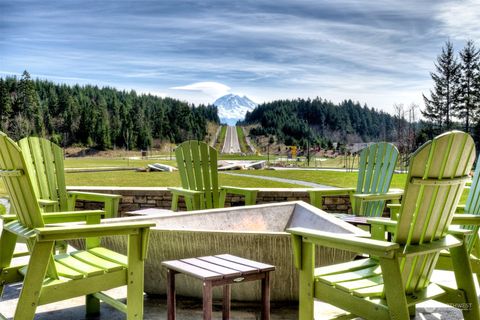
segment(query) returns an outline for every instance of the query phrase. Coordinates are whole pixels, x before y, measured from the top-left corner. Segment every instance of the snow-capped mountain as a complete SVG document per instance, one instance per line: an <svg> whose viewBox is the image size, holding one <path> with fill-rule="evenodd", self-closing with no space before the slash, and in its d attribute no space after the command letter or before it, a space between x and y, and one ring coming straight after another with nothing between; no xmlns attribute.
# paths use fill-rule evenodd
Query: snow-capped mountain
<svg viewBox="0 0 480 320"><path fill-rule="evenodd" d="M221 122L230 125L234 125L239 120L243 120L247 111L251 111L258 105L246 96L241 97L237 95L233 94L228 94L217 99L213 104L218 107L218 112Z"/></svg>

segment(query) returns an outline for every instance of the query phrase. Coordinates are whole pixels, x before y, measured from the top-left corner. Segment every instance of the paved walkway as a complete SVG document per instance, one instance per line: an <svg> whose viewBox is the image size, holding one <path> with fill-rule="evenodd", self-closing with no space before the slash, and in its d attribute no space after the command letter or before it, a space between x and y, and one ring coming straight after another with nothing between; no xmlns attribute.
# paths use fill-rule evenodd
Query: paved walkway
<svg viewBox="0 0 480 320"><path fill-rule="evenodd" d="M235 173L227 172L221 172L222 174L226 174L228 175L245 177L261 179L286 183L295 184L304 186L316 188L326 188L331 189L336 187L325 185L299 180L290 179L274 177L267 176L263 176L244 174Z"/></svg>
<svg viewBox="0 0 480 320"><path fill-rule="evenodd" d="M94 319L103 320L125 320L125 315L119 311L103 303L101 305L101 313L99 317L85 318L84 297L77 298L42 306L37 309L36 320L90 320ZM458 320L463 318L460 311L445 305L434 302L427 302L417 309L415 320L437 320L441 319ZM202 300L182 297L177 297L177 320L197 320L202 318ZM145 296L144 315L144 320L160 320L167 319L166 300L165 296L150 296ZM233 302L231 319L246 320L253 320L260 319L260 304L256 302L246 303ZM20 284L7 287L0 303L0 311L11 320L18 301L17 297L21 288ZM271 308L271 320L294 320L298 318L297 303L277 303L273 302ZM345 312L326 304L316 302L315 307L316 313L315 320L330 319ZM221 301L214 301L214 308L213 319L221 319ZM125 297L125 288L108 291L113 296L119 298ZM453 278L449 272L448 279Z"/></svg>
<svg viewBox="0 0 480 320"><path fill-rule="evenodd" d="M84 297L76 298L41 306L37 309L36 320L108 320L122 320L126 318L124 314L104 303L101 304L101 314L97 317L85 318ZM422 304L417 310L416 320L441 320L445 319L458 320L463 318L461 311L446 305L431 301ZM202 318L202 300L177 296L177 320L196 320ZM162 320L167 318L166 300L165 296L157 296L145 295L144 306L144 320ZM0 313L12 320L18 302L18 298L22 285L19 283L6 286L4 293L0 301ZM253 320L260 319L260 302L232 302L232 314L231 319L246 320ZM294 320L298 318L298 304L294 302L272 302L271 309L271 320ZM324 303L315 302L315 320L330 319L346 312ZM433 280L452 287L456 286L452 272L440 271L434 271ZM115 298L125 301L126 293L126 287L109 290L108 294ZM221 301L214 301L214 308L213 319L221 319ZM25 257L17 259L16 263L25 262ZM23 250L26 246L18 243L18 249ZM233 285L232 290L236 290Z"/></svg>

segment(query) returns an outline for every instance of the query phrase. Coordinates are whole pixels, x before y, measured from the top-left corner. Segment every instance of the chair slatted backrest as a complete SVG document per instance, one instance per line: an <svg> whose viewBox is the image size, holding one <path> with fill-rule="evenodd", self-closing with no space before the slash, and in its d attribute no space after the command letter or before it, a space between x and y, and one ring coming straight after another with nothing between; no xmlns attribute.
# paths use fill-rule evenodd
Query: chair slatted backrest
<svg viewBox="0 0 480 320"><path fill-rule="evenodd" d="M200 141L191 140L181 143L176 149L175 153L181 181L182 187L186 189L205 192L205 208L219 208L219 202L218 178L217 163L217 150Z"/></svg>
<svg viewBox="0 0 480 320"><path fill-rule="evenodd" d="M475 148L473 140L468 134L457 131L453 131L441 135L425 144L415 152L410 161L408 174L394 241L407 247L430 243L441 239L445 237L459 201L475 156ZM407 292L413 292L425 288L428 284L440 252L435 252L416 256L402 257L401 267L404 284Z"/></svg>
<svg viewBox="0 0 480 320"><path fill-rule="evenodd" d="M19 222L25 227L30 229L35 228L44 227L44 223L35 191L30 178L31 176L29 172L21 150L15 142L9 138L2 132L0 132L0 172L6 189L8 193L11 206L17 216ZM53 262L53 256L50 261L47 273L52 278L59 278ZM27 244L30 249L34 246L33 240L29 240Z"/></svg>
<svg viewBox="0 0 480 320"><path fill-rule="evenodd" d="M389 190L392 178L393 172L395 168L398 156L398 149L391 143L382 142L373 144L363 149L360 154L359 168L356 192L360 194L381 193L385 193ZM380 201L370 201L363 204L360 210L360 205L353 203L353 212L358 215L378 217L382 215L386 201L382 200Z"/></svg>
<svg viewBox="0 0 480 320"><path fill-rule="evenodd" d="M35 193L39 199L58 201L58 205L54 209L54 211L68 211L66 188L63 155L63 149L57 145L46 139L35 137L28 137L19 141L18 143L23 153L32 181Z"/></svg>
<svg viewBox="0 0 480 320"><path fill-rule="evenodd" d="M480 215L480 160L477 156L477 161L472 182L465 206L465 210L464 212L469 214ZM473 230L474 234L466 236L467 248L468 252L470 253L478 240L479 225L475 225L462 225L461 227L465 229Z"/></svg>

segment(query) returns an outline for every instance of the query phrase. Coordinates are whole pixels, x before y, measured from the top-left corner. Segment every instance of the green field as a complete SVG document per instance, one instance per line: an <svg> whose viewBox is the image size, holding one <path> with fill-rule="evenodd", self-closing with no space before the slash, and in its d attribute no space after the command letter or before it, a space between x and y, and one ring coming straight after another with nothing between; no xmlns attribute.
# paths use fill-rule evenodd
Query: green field
<svg viewBox="0 0 480 320"><path fill-rule="evenodd" d="M125 171L111 171L109 172L68 173L67 172L66 177L67 186L101 186L142 187L157 187L180 186L180 180L178 172L147 172ZM254 178L232 176L219 173L219 181L220 185L226 185L242 187L256 187L289 188L298 187L298 185L258 179Z"/></svg>
<svg viewBox="0 0 480 320"><path fill-rule="evenodd" d="M246 176L235 176L219 173L219 184L242 187L275 188L297 188L302 187L297 184L293 184L255 178L249 178L248 175L255 176L263 176L304 181L339 187L356 187L357 172L329 171L301 170L239 170L228 172L239 173ZM123 171L79 172L66 172L66 181L68 186L107 186L130 187L157 187L180 186L180 180L178 172L138 172L133 170ZM84 157L86 158L66 158L65 167L69 169L74 168L128 167L135 168L145 167L150 163L158 162L170 165L176 165L175 160L116 159L112 158ZM406 174L394 174L391 185L392 188L403 188L405 184ZM241 159L261 160L263 156L246 156ZM238 156L221 156L222 159L238 159ZM5 194L4 185L0 182L0 194ZM466 191L461 202L466 202Z"/></svg>
<svg viewBox="0 0 480 320"><path fill-rule="evenodd" d="M247 171L242 171L241 174L260 176L266 176L282 178L305 181L340 187L355 187L357 182L357 172L328 171L302 170L258 170L256 171L251 170ZM406 174L394 174L391 185L392 188L403 188L405 184Z"/></svg>
<svg viewBox="0 0 480 320"><path fill-rule="evenodd" d="M237 126L235 127L236 129L238 138L240 147L242 153L246 153L250 150L248 150L248 146L246 145L244 133L241 126Z"/></svg>

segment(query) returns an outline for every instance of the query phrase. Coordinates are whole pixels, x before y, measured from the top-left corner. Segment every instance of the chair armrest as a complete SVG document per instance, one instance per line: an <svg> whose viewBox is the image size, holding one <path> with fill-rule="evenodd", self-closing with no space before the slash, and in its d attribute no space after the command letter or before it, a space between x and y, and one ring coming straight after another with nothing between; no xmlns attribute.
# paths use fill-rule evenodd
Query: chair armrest
<svg viewBox="0 0 480 320"><path fill-rule="evenodd" d="M355 192L355 188L312 188L307 190L309 194L314 193L318 195L326 196L333 195L349 195Z"/></svg>
<svg viewBox="0 0 480 320"><path fill-rule="evenodd" d="M56 227L50 227L36 228L35 231L38 241L48 241L67 240L92 237L99 237L113 235L125 235L138 234L141 229L147 229L156 225L155 223L145 222L132 222L130 223L100 224L94 225L79 225Z"/></svg>
<svg viewBox="0 0 480 320"><path fill-rule="evenodd" d="M398 216L401 205L400 203L389 203L388 205L387 203L387 208L390 209L390 216L392 220L397 220L398 218Z"/></svg>
<svg viewBox="0 0 480 320"><path fill-rule="evenodd" d="M101 202L105 201L101 199L119 199L123 196L114 194L96 193L91 192L75 191L69 191L66 193L70 196L76 196L77 199L81 200L96 201Z"/></svg>
<svg viewBox="0 0 480 320"><path fill-rule="evenodd" d="M393 258L395 255L395 251L400 247L399 244L376 240L358 237L350 235L340 235L337 233L326 232L305 228L298 227L294 228L288 228L286 231L292 235L302 237L302 240L314 243L322 246L345 250L360 253L364 253L385 258Z"/></svg>
<svg viewBox="0 0 480 320"><path fill-rule="evenodd" d="M397 221L389 219L375 218L370 218L366 220L370 225L371 238L378 240L385 240L385 233L388 232L391 234L395 233L397 224Z"/></svg>
<svg viewBox="0 0 480 320"><path fill-rule="evenodd" d="M243 195L248 194L252 192L258 192L258 189L254 188L245 188L230 186L221 186L220 189L222 189L226 191L228 193Z"/></svg>
<svg viewBox="0 0 480 320"><path fill-rule="evenodd" d="M390 191L386 193L362 194L353 194L353 197L360 200L365 201L369 201L388 200L399 200L402 196L403 195L403 191L399 192L395 191L392 192Z"/></svg>
<svg viewBox="0 0 480 320"><path fill-rule="evenodd" d="M59 203L57 202L59 201L51 200L43 199L39 199L37 200L40 206L44 207L53 206Z"/></svg>
<svg viewBox="0 0 480 320"><path fill-rule="evenodd" d="M396 227L397 223L397 221L388 219L386 217L385 219L381 218L369 218L368 220L367 218L367 223L371 224L372 225L381 225L387 227Z"/></svg>
<svg viewBox="0 0 480 320"><path fill-rule="evenodd" d="M394 209L399 209L401 206L401 204L397 203L389 203L391 204L387 204L387 208Z"/></svg>
<svg viewBox="0 0 480 320"><path fill-rule="evenodd" d="M167 189L172 193L184 196L191 196L199 194L204 194L204 192L202 191L191 190L182 188L168 187Z"/></svg>
<svg viewBox="0 0 480 320"><path fill-rule="evenodd" d="M351 197L355 190L354 188L323 188L321 189L317 188L307 189L309 196L310 200L310 204L319 208L322 209L323 204L323 200L322 197L327 196L338 196L347 195L351 198L349 199L352 200Z"/></svg>
<svg viewBox="0 0 480 320"><path fill-rule="evenodd" d="M455 236L459 236L463 238L463 237L474 233L474 231L469 229L462 229L458 227L450 226L447 233Z"/></svg>
<svg viewBox="0 0 480 320"><path fill-rule="evenodd" d="M463 241L452 235L448 235L441 240L433 241L433 242L414 245L401 246L399 251L398 256L413 256L424 255L428 253L438 252L442 250L448 249L453 247L457 247L462 245Z"/></svg>
<svg viewBox="0 0 480 320"><path fill-rule="evenodd" d="M42 215L44 222L48 224L55 223L61 223L76 222L83 221L91 223L100 223L100 218L105 212L101 210L87 210L83 211L70 211L50 213L43 213Z"/></svg>
<svg viewBox="0 0 480 320"><path fill-rule="evenodd" d="M0 215L0 219L3 220L3 223L6 223L11 221L16 220L18 219L16 215L17 214L2 214L4 215Z"/></svg>
<svg viewBox="0 0 480 320"><path fill-rule="evenodd" d="M471 214L465 213L461 214L454 214L451 224L456 225L480 225L480 215Z"/></svg>

